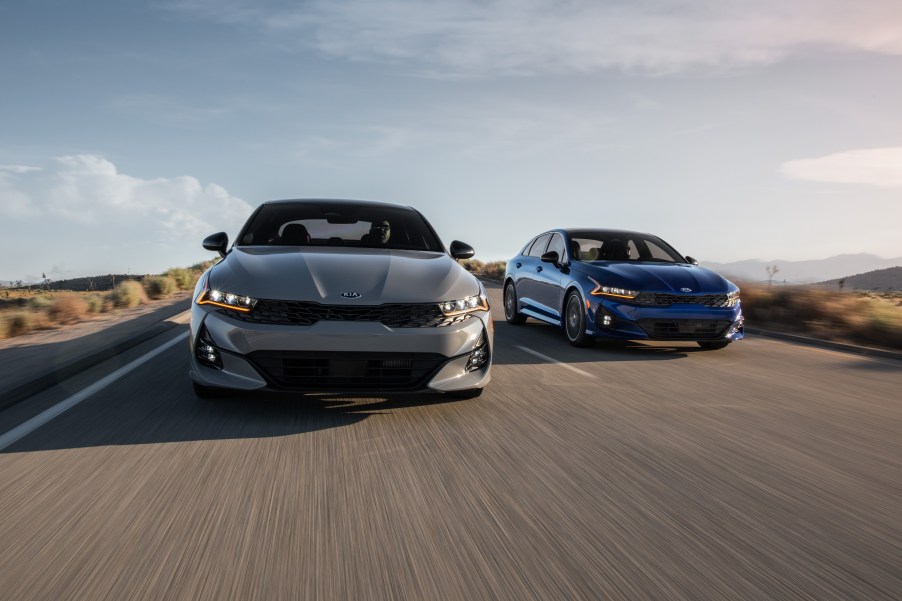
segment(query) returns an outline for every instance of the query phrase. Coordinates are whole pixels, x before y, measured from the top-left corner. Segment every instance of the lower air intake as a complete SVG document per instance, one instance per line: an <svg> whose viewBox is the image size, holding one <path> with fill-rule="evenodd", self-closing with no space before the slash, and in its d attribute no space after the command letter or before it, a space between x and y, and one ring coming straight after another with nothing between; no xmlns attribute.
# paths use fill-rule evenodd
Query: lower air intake
<svg viewBox="0 0 902 601"><path fill-rule="evenodd" d="M428 380L447 359L443 355L423 353L367 353L347 352L333 353L294 351L256 351L247 356L277 387L294 390L317 391L338 391L361 390L381 391L416 390L424 387Z"/></svg>
<svg viewBox="0 0 902 601"><path fill-rule="evenodd" d="M667 320L643 319L636 322L651 338L671 340L699 340L718 339L723 337L731 322L727 320L705 320L675 319Z"/></svg>

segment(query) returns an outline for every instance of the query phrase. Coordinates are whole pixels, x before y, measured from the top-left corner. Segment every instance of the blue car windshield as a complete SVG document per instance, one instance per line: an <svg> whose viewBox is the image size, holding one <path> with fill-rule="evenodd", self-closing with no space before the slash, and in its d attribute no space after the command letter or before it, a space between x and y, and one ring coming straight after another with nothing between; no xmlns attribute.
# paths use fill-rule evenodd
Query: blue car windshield
<svg viewBox="0 0 902 601"><path fill-rule="evenodd" d="M335 201L323 203L307 202L280 202L263 205L251 218L239 235L237 245L320 246L379 248L444 252L442 245L431 227L419 213L412 209L374 204L370 205Z"/></svg>
<svg viewBox="0 0 902 601"><path fill-rule="evenodd" d="M651 235L625 231L603 230L569 231L571 251L574 260L587 262L596 261L643 261L677 263L688 262L675 249L661 239Z"/></svg>

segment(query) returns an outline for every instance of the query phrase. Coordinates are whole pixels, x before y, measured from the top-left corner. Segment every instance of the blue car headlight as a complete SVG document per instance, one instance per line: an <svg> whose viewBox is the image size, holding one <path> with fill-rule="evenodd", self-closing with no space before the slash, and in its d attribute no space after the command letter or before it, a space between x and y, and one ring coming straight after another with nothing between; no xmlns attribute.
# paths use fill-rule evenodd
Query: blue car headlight
<svg viewBox="0 0 902 601"><path fill-rule="evenodd" d="M740 297L740 290L736 289L738 290L731 292L727 294L727 298L724 306L729 307L733 307L739 303Z"/></svg>
<svg viewBox="0 0 902 601"><path fill-rule="evenodd" d="M589 294L593 296L603 296L616 298L631 299L635 298L639 293L639 291L622 288L603 285L591 277L587 276L590 281L596 286Z"/></svg>

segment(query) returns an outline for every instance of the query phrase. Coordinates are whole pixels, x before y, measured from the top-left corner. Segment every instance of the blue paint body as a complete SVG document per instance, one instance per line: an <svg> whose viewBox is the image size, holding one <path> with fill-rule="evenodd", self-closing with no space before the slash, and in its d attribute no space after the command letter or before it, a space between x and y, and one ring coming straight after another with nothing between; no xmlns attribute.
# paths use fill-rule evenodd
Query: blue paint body
<svg viewBox="0 0 902 601"><path fill-rule="evenodd" d="M743 338L743 318L736 285L714 272L690 262L661 239L647 234L616 230L560 230L551 231L534 238L506 265L505 286L515 286L517 313L557 325L565 325L566 304L571 293L578 294L584 309L585 333L594 337L633 340L674 340L718 342L729 342ZM617 259L593 254L607 244L620 244L619 240L629 241L631 257ZM553 248L561 250L561 238L563 247L557 262L542 260L541 255ZM600 292L602 287L622 289L626 297L638 291L634 299ZM585 246L593 246L593 237L612 241L585 252ZM654 258L649 254L652 247L660 258L666 255L668 259ZM547 241L540 240L546 235L551 235Z"/></svg>

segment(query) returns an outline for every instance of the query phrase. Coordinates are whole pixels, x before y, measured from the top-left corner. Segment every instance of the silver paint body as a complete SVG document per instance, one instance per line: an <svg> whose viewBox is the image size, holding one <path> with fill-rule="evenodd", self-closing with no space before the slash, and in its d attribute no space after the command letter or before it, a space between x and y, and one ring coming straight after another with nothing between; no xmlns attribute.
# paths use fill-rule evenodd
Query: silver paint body
<svg viewBox="0 0 902 601"><path fill-rule="evenodd" d="M224 259L202 276L194 293L194 300L199 295L204 277L209 277L209 287L255 298L317 302L330 305L369 306L391 303L423 303L456 300L480 294L479 281L445 253L386 249L308 246L235 246ZM462 322L445 327L391 328L379 322L320 321L310 326L254 324L230 318L215 307L191 302L191 377L198 384L248 390L265 388L268 384L252 365L240 356L256 350L315 351L411 352L438 353L449 359L427 384L427 388L438 391L452 391L482 388L489 382L491 361L483 368L470 372L465 370L469 352L475 348L482 332L486 332L489 348L493 350L491 311L480 311ZM223 370L216 370L200 365L194 354L194 345L202 322L206 327L216 346L222 350ZM349 293L357 293L360 297L348 299Z"/></svg>

